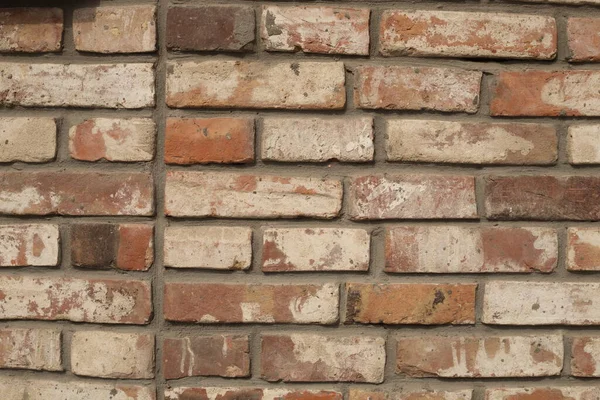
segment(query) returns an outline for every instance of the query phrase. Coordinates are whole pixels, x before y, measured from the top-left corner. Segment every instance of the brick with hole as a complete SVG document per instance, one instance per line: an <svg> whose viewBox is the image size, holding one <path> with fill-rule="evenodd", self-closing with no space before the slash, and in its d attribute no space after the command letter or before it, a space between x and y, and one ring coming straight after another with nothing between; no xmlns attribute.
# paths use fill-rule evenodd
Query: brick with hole
<svg viewBox="0 0 600 400"><path fill-rule="evenodd" d="M567 143L568 151L568 159L571 164L576 165L587 165L600 164L600 125L571 125L568 129Z"/></svg>
<svg viewBox="0 0 600 400"><path fill-rule="evenodd" d="M600 62L600 35L597 34L600 30L600 18L580 17L570 17L567 21L567 32L569 56L569 61L574 62Z"/></svg>
<svg viewBox="0 0 600 400"><path fill-rule="evenodd" d="M164 291L164 318L169 321L190 322L207 324L228 323L260 323L321 324L328 325L338 321L339 293L339 285L330 283L320 284L244 284L222 283L191 283L167 282Z"/></svg>
<svg viewBox="0 0 600 400"><path fill-rule="evenodd" d="M246 399L269 400L342 400L343 396L341 392L331 390L280 388L270 387L268 388L260 387L189 387L176 387L165 389L165 400L235 400Z"/></svg>
<svg viewBox="0 0 600 400"><path fill-rule="evenodd" d="M254 159L254 139L255 135L254 120L250 118L167 118L165 138L165 162L169 164L208 164L251 163Z"/></svg>
<svg viewBox="0 0 600 400"><path fill-rule="evenodd" d="M164 266L175 268L189 268L223 270L246 270L251 267L252 255L252 229L245 227L197 226L183 226L176 225L166 227L164 237Z"/></svg>
<svg viewBox="0 0 600 400"><path fill-rule="evenodd" d="M379 383L383 382L386 358L385 351L385 339L381 337L364 335L358 336L345 336L322 335L302 333L292 333L294 334L262 335L261 346L261 378L268 381L299 382L320 382L324 381L343 382L356 382Z"/></svg>
<svg viewBox="0 0 600 400"><path fill-rule="evenodd" d="M71 370L75 375L118 379L150 379L154 377L154 335L141 333L125 333L94 330L96 331L78 331L73 333L71 341Z"/></svg>
<svg viewBox="0 0 600 400"><path fill-rule="evenodd" d="M567 229L567 256L566 265L568 270L573 271L600 271L600 229L591 227L582 227L576 228L575 227Z"/></svg>
<svg viewBox="0 0 600 400"><path fill-rule="evenodd" d="M405 389L400 391L394 390L390 391L378 390L350 389L348 400L472 400L472 390L458 390L454 391L432 390L415 390Z"/></svg>
<svg viewBox="0 0 600 400"><path fill-rule="evenodd" d="M25 369L41 371L63 371L61 351L62 347L61 330L32 328L6 328L0 330L0 369Z"/></svg>
<svg viewBox="0 0 600 400"><path fill-rule="evenodd" d="M0 8L0 53L35 53L56 52L61 50L63 31L63 10L59 8L39 7L41 8L27 7L16 7L12 8Z"/></svg>
<svg viewBox="0 0 600 400"><path fill-rule="evenodd" d="M53 224L16 224L12 225L0 225L0 267L46 266L54 266L58 265L60 252L60 235L58 226Z"/></svg>
<svg viewBox="0 0 600 400"><path fill-rule="evenodd" d="M215 376L231 378L250 376L250 360L248 335L227 335L215 334L213 335L198 335L179 337L167 337L163 339L162 349L163 355L162 369L166 379L177 379L192 376Z"/></svg>
<svg viewBox="0 0 600 400"><path fill-rule="evenodd" d="M556 386L550 387L544 386L521 388L500 388L486 389L485 394L485 400L533 400L537 399L554 400L584 400L598 398L600 395L600 389L595 386L572 386L560 387Z"/></svg>
<svg viewBox="0 0 600 400"><path fill-rule="evenodd" d="M572 342L571 349L571 375L579 377L600 377L600 337L592 336L586 336L584 337L575 337Z"/></svg>
<svg viewBox="0 0 600 400"><path fill-rule="evenodd" d="M17 117L13 118L0 118L0 162L16 162L39 163L51 161L55 158L56 152L57 128L56 122L54 118L37 117Z"/></svg>
<svg viewBox="0 0 600 400"><path fill-rule="evenodd" d="M14 377L2 377L0 380L0 391L6 400L35 400L50 399L73 400L103 400L107 399L116 400L156 400L154 387L146 385L139 385L118 383L105 380L96 382L71 379L67 380L61 379L50 380L49 378L41 379L29 379Z"/></svg>
<svg viewBox="0 0 600 400"><path fill-rule="evenodd" d="M262 8L261 35L266 51L292 52L300 50L306 53L369 55L369 24L370 10L366 8L351 8L341 7L269 5Z"/></svg>

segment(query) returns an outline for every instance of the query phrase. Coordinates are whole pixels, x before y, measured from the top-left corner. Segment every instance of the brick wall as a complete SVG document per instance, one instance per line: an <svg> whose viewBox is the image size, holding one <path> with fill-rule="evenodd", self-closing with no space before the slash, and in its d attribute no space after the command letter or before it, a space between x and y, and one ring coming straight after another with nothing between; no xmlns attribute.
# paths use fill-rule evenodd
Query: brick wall
<svg viewBox="0 0 600 400"><path fill-rule="evenodd" d="M447 1L237 1L102 0L94 4L68 1L44 8L5 8L0 14L0 398L16 400L599 400L600 392L600 260L600 68L600 0Z"/></svg>

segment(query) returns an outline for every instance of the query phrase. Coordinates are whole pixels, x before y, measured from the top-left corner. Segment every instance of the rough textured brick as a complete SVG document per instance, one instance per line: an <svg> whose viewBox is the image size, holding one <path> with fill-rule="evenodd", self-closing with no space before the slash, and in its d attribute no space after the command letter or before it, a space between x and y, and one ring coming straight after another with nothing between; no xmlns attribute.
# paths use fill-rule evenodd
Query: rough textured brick
<svg viewBox="0 0 600 400"><path fill-rule="evenodd" d="M566 266L568 270L577 271L600 271L600 229L596 228L568 228L567 255Z"/></svg>
<svg viewBox="0 0 600 400"><path fill-rule="evenodd" d="M323 162L331 160L336 160L344 162L364 162L372 160L374 154L372 118L366 117L354 118L350 117L338 118L289 118L273 117L263 119L262 134L262 158L268 160L291 162Z"/></svg>
<svg viewBox="0 0 600 400"><path fill-rule="evenodd" d="M288 335L263 335L261 353L261 378L269 381L302 382L339 381L379 383L383 382L386 357L385 352L385 341L383 337L362 336L341 336L306 334L292 334Z"/></svg>
<svg viewBox="0 0 600 400"><path fill-rule="evenodd" d="M0 297L3 302L0 312L0 319L6 320L17 319L50 320L64 320L78 322L83 322L117 324L144 324L149 322L152 310L150 284L144 281L64 278L21 276L0 276Z"/></svg>
<svg viewBox="0 0 600 400"><path fill-rule="evenodd" d="M154 156L156 130L154 122L149 118L131 118L127 119L113 118L92 118L71 127L69 131L69 147L71 158L87 161L97 161L103 159L110 161L134 162L141 161L151 161Z"/></svg>
<svg viewBox="0 0 600 400"><path fill-rule="evenodd" d="M156 7L152 5L128 5L124 6L105 6L90 8L75 8L73 16L73 31L75 48L80 51L103 53L130 53L151 52L156 50Z"/></svg>
<svg viewBox="0 0 600 400"><path fill-rule="evenodd" d="M570 325L600 325L600 300L598 296L600 285L599 283L549 282L523 282L497 281L486 283L485 289L482 322L489 324L508 325L553 325L557 324Z"/></svg>
<svg viewBox="0 0 600 400"><path fill-rule="evenodd" d="M262 270L266 272L301 271L367 271L369 267L370 237L369 232L363 229L320 228L274 228L263 231Z"/></svg>
<svg viewBox="0 0 600 400"><path fill-rule="evenodd" d="M571 375L581 377L600 377L600 337L575 337L573 340L571 350Z"/></svg>
<svg viewBox="0 0 600 400"><path fill-rule="evenodd" d="M372 175L355 177L351 180L348 195L349 215L353 220L376 219L429 219L452 218L477 218L477 213L475 195L475 182L473 177L467 176L456 176L409 174L387 174L383 175Z"/></svg>
<svg viewBox="0 0 600 400"><path fill-rule="evenodd" d="M596 62L600 61L600 37L598 33L600 30L600 18L572 17L567 19L567 29L569 56L570 62Z"/></svg>
<svg viewBox="0 0 600 400"><path fill-rule="evenodd" d="M548 72L548 71L531 70L522 72L511 71L498 73L490 105L490 113L494 116L600 116L600 95L596 89L600 81L600 72L588 70Z"/></svg>
<svg viewBox="0 0 600 400"><path fill-rule="evenodd" d="M582 400L595 399L600 396L600 388L592 386L582 387L549 387L521 388L487 389L485 395L485 400L570 400Z"/></svg>
<svg viewBox="0 0 600 400"><path fill-rule="evenodd" d="M30 380L20 379L13 377L2 377L0 380L0 390L3 394L3 400L47 400L51 399L70 400L156 400L154 388L150 386L133 385L98 382L99 383L83 382L73 380L69 381L45 380Z"/></svg>
<svg viewBox="0 0 600 400"><path fill-rule="evenodd" d="M165 229L164 240L164 262L165 266L176 268L192 268L226 270L245 270L250 267L252 258L252 228L240 227L208 226L170 226Z"/></svg>
<svg viewBox="0 0 600 400"><path fill-rule="evenodd" d="M402 55L456 57L515 58L522 59L551 59L555 57L557 49L557 40L556 23L553 17L517 14L443 11L439 10L425 11L406 11L388 10L383 12L380 30L380 52L384 55Z"/></svg>
<svg viewBox="0 0 600 400"><path fill-rule="evenodd" d="M387 159L391 161L449 163L521 165L526 164L551 164L557 162L558 142L555 128L550 124L499 123L461 122L454 121L426 120L389 119L385 121L387 134L386 147Z"/></svg>
<svg viewBox="0 0 600 400"><path fill-rule="evenodd" d="M295 178L267 175L257 175L233 173L187 172L172 171L167 173L165 211L167 215L178 217L191 216L199 217L278 218L309 216L319 218L332 218L339 214L341 207L342 185L339 180L311 178Z"/></svg>
<svg viewBox="0 0 600 400"><path fill-rule="evenodd" d="M75 107L124 108L128 109L154 106L154 76L153 65L149 63L108 64L37 64L0 62L0 104L7 105L53 107Z"/></svg>
<svg viewBox="0 0 600 400"><path fill-rule="evenodd" d="M557 265L558 251L558 240L556 230L548 228L503 227L424 226L400 226L387 229L385 251L386 263L385 272L412 273L439 273L532 272L552 272Z"/></svg>
<svg viewBox="0 0 600 400"><path fill-rule="evenodd" d="M177 379L189 376L217 376L233 378L238 377L247 377L250 373L250 361L248 336L240 335L214 335L210 336L201 336L169 337L164 339L162 348L163 354L163 372L166 379Z"/></svg>
<svg viewBox="0 0 600 400"><path fill-rule="evenodd" d="M59 258L59 243L60 237L57 225L45 224L19 224L15 225L0 225L0 267L25 266L57 266Z"/></svg>
<svg viewBox="0 0 600 400"><path fill-rule="evenodd" d="M54 159L56 152L56 143L57 127L54 118L21 118L0 118L0 162L11 162L18 161L35 163L40 162L45 162Z"/></svg>
<svg viewBox="0 0 600 400"><path fill-rule="evenodd" d="M478 110L480 85L482 76L482 72L448 68L389 66L362 66L355 69L354 103L358 108L369 109L416 110L431 110L445 112L461 112L474 113Z"/></svg>
<svg viewBox="0 0 600 400"><path fill-rule="evenodd" d="M71 371L77 375L107 378L130 379L149 379L154 377L154 336L150 334L123 333L102 331L78 331L73 334L71 342Z"/></svg>
<svg viewBox="0 0 600 400"><path fill-rule="evenodd" d="M600 220L600 178L593 176L518 176L498 177L494 176L487 179L485 190L485 207L487 218L501 220L515 220L519 219L536 220Z"/></svg>
<svg viewBox="0 0 600 400"><path fill-rule="evenodd" d="M147 271L153 262L153 225L139 223L123 224L95 223L71 224L71 263L77 267L101 269L114 268L132 271Z"/></svg>
<svg viewBox="0 0 600 400"><path fill-rule="evenodd" d="M167 72L167 104L171 107L228 108L316 109L342 109L345 104L345 75L343 62L272 62L215 60L202 62L190 61L173 61L168 63Z"/></svg>
<svg viewBox="0 0 600 400"><path fill-rule="evenodd" d="M56 8L35 8L17 7L15 8L0 8L0 52L24 52L28 53L39 52L54 52L61 50L63 27L63 13L62 9Z"/></svg>
<svg viewBox="0 0 600 400"><path fill-rule="evenodd" d="M396 372L413 377L424 377L431 376L455 378L462 377L527 377L560 375L563 363L563 340L561 335L548 335L544 336L436 336L402 337L397 340L397 355Z"/></svg>
<svg viewBox="0 0 600 400"><path fill-rule="evenodd" d="M153 202L153 185L150 175L143 173L55 172L6 172L0 173L0 214L31 215L47 215L52 214L71 215L152 215L154 207Z"/></svg>
<svg viewBox="0 0 600 400"><path fill-rule="evenodd" d="M244 388L200 387L177 387L165 390L165 400L230 400L245 399L268 400L343 400L341 392L321 390L292 389L288 388L270 388L248 387Z"/></svg>
<svg viewBox="0 0 600 400"><path fill-rule="evenodd" d="M207 119L193 118L168 118L166 123L165 142L165 162L171 164L195 164L218 163L248 163L254 161L254 120L247 118L211 118Z"/></svg>
<svg viewBox="0 0 600 400"><path fill-rule="evenodd" d="M0 368L23 369L54 371L62 371L61 344L61 332L57 330L45 329L11 329L0 329Z"/></svg>
<svg viewBox="0 0 600 400"><path fill-rule="evenodd" d="M205 323L267 323L332 324L338 320L339 291L337 284L308 285L226 284L204 283L179 283L169 282L165 285L164 312L166 320Z"/></svg>
<svg viewBox="0 0 600 400"><path fill-rule="evenodd" d="M402 391L394 390L388 392L377 390L350 389L348 400L471 400L472 396L472 390L449 391L431 390L420 391L400 390Z"/></svg>
<svg viewBox="0 0 600 400"><path fill-rule="evenodd" d="M568 134L567 138L568 142L568 159L571 164L600 164L600 125L573 125L568 127Z"/></svg>
<svg viewBox="0 0 600 400"><path fill-rule="evenodd" d="M225 5L201 5L186 7L178 6L170 7L167 14L166 40L168 49L188 51L245 51L252 50L255 37L255 21L254 10L247 6Z"/></svg>
<svg viewBox="0 0 600 400"><path fill-rule="evenodd" d="M429 284L423 283L379 284L347 283L347 302L346 323L399 324L433 325L444 324L475 324L475 298L476 284Z"/></svg>
<svg viewBox="0 0 600 400"><path fill-rule="evenodd" d="M369 55L369 25L370 9L314 6L283 6L271 5L262 7L262 19L261 34L266 51L279 51L290 52L299 50L308 53Z"/></svg>

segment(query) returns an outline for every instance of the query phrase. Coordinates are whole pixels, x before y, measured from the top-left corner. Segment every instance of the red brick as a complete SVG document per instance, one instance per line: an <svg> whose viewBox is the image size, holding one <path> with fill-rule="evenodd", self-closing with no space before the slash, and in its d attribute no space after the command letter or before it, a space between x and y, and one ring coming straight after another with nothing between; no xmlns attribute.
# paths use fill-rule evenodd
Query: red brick
<svg viewBox="0 0 600 400"><path fill-rule="evenodd" d="M431 390L415 391L408 390L408 389L399 391L394 389L388 392L377 390L378 391L372 390L350 389L348 400L472 400L472 390L448 391Z"/></svg>
<svg viewBox="0 0 600 400"><path fill-rule="evenodd" d="M380 31L380 50L383 55L403 55L448 57L542 59L552 59L556 56L557 46L556 22L553 17L519 14L441 11L437 10L427 11L423 10L413 11L388 10L383 12Z"/></svg>
<svg viewBox="0 0 600 400"><path fill-rule="evenodd" d="M526 273L536 271L550 273L556 268L558 256L558 240L556 230L548 228L503 227L424 226L400 226L387 228L385 253L386 259L386 272L409 273L452 273L519 272Z"/></svg>
<svg viewBox="0 0 600 400"><path fill-rule="evenodd" d="M150 174L129 172L125 173L75 172L49 172L0 172L0 213L19 215L48 215L52 214L67 215L140 215L149 216L153 214L153 185Z"/></svg>
<svg viewBox="0 0 600 400"><path fill-rule="evenodd" d="M167 14L167 22L166 33L167 47L174 50L193 51L249 51L253 49L255 37L255 17L253 7L232 5L199 5L197 6L178 6L170 7Z"/></svg>
<svg viewBox="0 0 600 400"><path fill-rule="evenodd" d="M567 19L567 31L569 55L569 61L574 62L600 62L600 37L598 33L600 30L600 18L576 17L572 17Z"/></svg>
<svg viewBox="0 0 600 400"><path fill-rule="evenodd" d="M589 400L598 398L600 395L600 389L596 386L582 386L578 387L545 387L521 388L487 389L485 393L485 400L573 400Z"/></svg>
<svg viewBox="0 0 600 400"><path fill-rule="evenodd" d="M165 400L245 400L249 399L256 400L342 400L344 396L340 392L325 390L314 390L281 388L239 387L235 388L229 387L178 387L165 389Z"/></svg>
<svg viewBox="0 0 600 400"><path fill-rule="evenodd" d="M105 64L64 64L20 63L0 62L0 104L30 107L72 107L134 109L155 106L153 63Z"/></svg>
<svg viewBox="0 0 600 400"><path fill-rule="evenodd" d="M205 62L187 61L170 61L167 66L166 101L168 106L180 108L237 108L296 109L342 109L345 104L345 74L343 62L276 62L214 60Z"/></svg>
<svg viewBox="0 0 600 400"><path fill-rule="evenodd" d="M485 190L485 206L487 218L498 220L514 220L518 219L537 220L600 220L600 178L592 176L524 176L498 177L494 176L487 179Z"/></svg>
<svg viewBox="0 0 600 400"><path fill-rule="evenodd" d="M398 339L396 372L413 377L425 377L432 376L448 378L480 378L556 376L561 373L563 362L563 338L559 335L541 336L433 336L403 337Z"/></svg>
<svg viewBox="0 0 600 400"><path fill-rule="evenodd" d="M336 284L310 285L224 284L210 283L181 283L169 282L165 285L164 300L164 311L165 319L172 321L206 323L210 324L221 323L267 323L332 324L338 321L339 289Z"/></svg>
<svg viewBox="0 0 600 400"><path fill-rule="evenodd" d="M347 291L347 302L346 323L435 325L444 324L475 324L475 298L476 284L432 284L420 283L412 284L408 283L398 284L376 284L348 283L346 287Z"/></svg>
<svg viewBox="0 0 600 400"><path fill-rule="evenodd" d="M216 376L233 378L238 377L248 377L250 373L249 343L248 336L238 335L214 335L210 336L200 336L168 337L164 339L162 348L163 356L162 370L166 379L177 379L190 376Z"/></svg>
<svg viewBox="0 0 600 400"><path fill-rule="evenodd" d="M557 161L558 145L556 130L551 124L492 123L425 120L388 119L386 123L386 152L388 161L481 164L493 164L502 165L553 164Z"/></svg>
<svg viewBox="0 0 600 400"><path fill-rule="evenodd" d="M81 400L155 400L155 390L152 386L148 386L114 383L92 382L83 382L76 380L43 380L28 380L15 377L4 377L0 379L0 392L8 396L8 400L36 400L40 399Z"/></svg>
<svg viewBox="0 0 600 400"><path fill-rule="evenodd" d="M61 332L57 330L43 329L20 329L11 328L7 329L0 329L0 368L5 369L24 369L52 371L62 371L61 342Z"/></svg>
<svg viewBox="0 0 600 400"><path fill-rule="evenodd" d="M0 267L35 266L57 266L59 259L59 244L60 236L58 226L50 224L18 224L14 225L0 225Z"/></svg>
<svg viewBox="0 0 600 400"><path fill-rule="evenodd" d="M472 176L423 175L413 174L386 174L361 176L353 178L350 183L348 198L349 212L350 218L354 220L377 219L429 219L452 218L477 218L477 211L475 193L475 182Z"/></svg>
<svg viewBox="0 0 600 400"><path fill-rule="evenodd" d="M338 215L341 209L342 185L339 180L298 177L294 178L278 176L226 173L169 171L166 180L165 211L167 215L178 217L190 216L199 217L260 218L286 218L301 217L332 218Z"/></svg>
<svg viewBox="0 0 600 400"><path fill-rule="evenodd" d="M297 382L316 382L329 381L383 383L386 358L384 338L363 335L357 336L338 336L297 333L286 335L262 335L261 364L261 378L270 381Z"/></svg>
<svg viewBox="0 0 600 400"><path fill-rule="evenodd" d="M600 377L600 337L585 337L577 337L573 338L571 350L571 375L579 377Z"/></svg>
<svg viewBox="0 0 600 400"><path fill-rule="evenodd" d="M283 6L271 5L262 7L262 18L261 35L266 51L279 51L290 52L301 50L306 53L369 55L369 25L370 9L311 6Z"/></svg>
<svg viewBox="0 0 600 400"><path fill-rule="evenodd" d="M247 118L211 118L207 119L193 118L168 118L166 123L165 144L165 162L171 164L195 164L218 163L248 163L254 161L254 120Z"/></svg>
<svg viewBox="0 0 600 400"><path fill-rule="evenodd" d="M40 52L55 52L61 50L63 29L63 11L58 8L36 8L17 7L13 8L0 8L0 52L23 52L27 53Z"/></svg>
<svg viewBox="0 0 600 400"><path fill-rule="evenodd" d="M149 322L152 312L151 293L150 284L144 281L91 279L61 278L21 276L0 276L0 298L3 302L0 312L0 319L64 320L68 321L115 324L145 324Z"/></svg>
<svg viewBox="0 0 600 400"><path fill-rule="evenodd" d="M575 271L600 271L600 229L596 228L587 228L582 227L578 228L568 228L567 255L566 266L568 270Z"/></svg>
<svg viewBox="0 0 600 400"><path fill-rule="evenodd" d="M521 72L501 72L497 77L490 105L490 113L494 116L600 116L600 95L595 88L600 80L600 72L588 70L568 71L549 71L532 70Z"/></svg>
<svg viewBox="0 0 600 400"><path fill-rule="evenodd" d="M585 125L573 125L569 126L567 139L568 159L570 164L579 165L591 165L600 164L600 125L596 124L587 124Z"/></svg>
<svg viewBox="0 0 600 400"><path fill-rule="evenodd" d="M355 69L354 103L358 108L369 109L414 110L426 110L446 112L461 112L474 113L478 110L480 85L482 76L482 72L449 68L386 66L362 66Z"/></svg>
<svg viewBox="0 0 600 400"><path fill-rule="evenodd" d="M15 118L0 118L0 154L0 162L13 162L18 161L34 163L46 162L54 159L56 154L56 146L57 128L55 118L30 118L19 117Z"/></svg>

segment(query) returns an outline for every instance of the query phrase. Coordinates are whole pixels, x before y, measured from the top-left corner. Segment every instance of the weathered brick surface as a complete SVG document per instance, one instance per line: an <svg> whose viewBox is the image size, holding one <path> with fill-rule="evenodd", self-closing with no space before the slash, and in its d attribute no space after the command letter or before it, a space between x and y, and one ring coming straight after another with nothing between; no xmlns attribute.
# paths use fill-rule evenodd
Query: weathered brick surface
<svg viewBox="0 0 600 400"><path fill-rule="evenodd" d="M360 66L355 69L354 102L358 108L371 109L412 110L427 110L447 112L458 112L475 113L479 106L479 96L482 73L478 71L473 71L451 68L387 66Z"/></svg>
<svg viewBox="0 0 600 400"><path fill-rule="evenodd" d="M59 258L59 244L60 236L58 226L50 224L16 224L14 225L0 225L0 267L41 266L54 266L58 264Z"/></svg>
<svg viewBox="0 0 600 400"><path fill-rule="evenodd" d="M385 55L404 55L483 58L551 59L555 57L557 49L556 23L553 17L521 14L466 12L461 12L434 10L430 11L422 10L415 11L387 10L383 13L380 31L380 52ZM481 33L484 26L485 33Z"/></svg>
<svg viewBox="0 0 600 400"><path fill-rule="evenodd" d="M274 228L263 231L262 270L266 272L305 271L365 271L369 269L370 235L365 229L349 229L327 228L320 229L302 228Z"/></svg>
<svg viewBox="0 0 600 400"><path fill-rule="evenodd" d="M104 399L119 400L156 400L154 388L148 386L102 382L81 382L76 380L62 381L43 379L28 380L11 377L2 377L0 380L0 390L6 400L37 400L50 399L73 400L100 400Z"/></svg>
<svg viewBox="0 0 600 400"><path fill-rule="evenodd" d="M0 162L13 162L18 161L34 163L51 161L55 157L56 151L56 145L57 127L54 118L22 118L0 118Z"/></svg>
<svg viewBox="0 0 600 400"><path fill-rule="evenodd" d="M246 399L269 400L343 400L342 392L330 390L320 390L273 388L251 387L234 388L230 387L177 387L165 390L165 400L225 400Z"/></svg>
<svg viewBox="0 0 600 400"><path fill-rule="evenodd" d="M567 256L566 265L568 270L575 271L600 271L600 229L596 228L569 228L567 234Z"/></svg>
<svg viewBox="0 0 600 400"><path fill-rule="evenodd" d="M150 161L154 158L156 129L153 121L148 118L133 118L127 119L105 118L96 118L86 120L69 128L69 149L72 158L85 161L97 161L103 159L110 161L134 162L143 161Z"/></svg>
<svg viewBox="0 0 600 400"><path fill-rule="evenodd" d="M195 5L191 6L174 6L169 8L167 15L167 24L166 33L167 47L174 50L191 51L247 51L252 50L255 37L255 19L253 10L250 6L227 5Z"/></svg>
<svg viewBox="0 0 600 400"><path fill-rule="evenodd" d="M262 15L261 36L267 51L285 51L290 52L298 50L309 53L368 55L369 51L369 24L370 10L363 8L354 8L311 6L286 6L271 5L262 7Z"/></svg>
<svg viewBox="0 0 600 400"><path fill-rule="evenodd" d="M333 160L344 162L366 162L373 159L374 153L372 118L273 118L264 118L262 126L262 152L261 157L266 160L289 162L322 162Z"/></svg>
<svg viewBox="0 0 600 400"><path fill-rule="evenodd" d="M556 162L558 154L558 143L556 131L552 125L544 124L502 123L476 123L434 120L387 119L386 130L387 135L386 148L387 159L391 161L449 163L526 165L531 164L551 164Z"/></svg>
<svg viewBox="0 0 600 400"><path fill-rule="evenodd" d="M263 335L261 345L261 377L268 381L304 382L340 381L379 383L383 381L383 377L386 358L385 353L385 341L383 337L367 336L333 336L297 333L286 335Z"/></svg>
<svg viewBox="0 0 600 400"><path fill-rule="evenodd" d="M177 61L169 62L167 72L167 106L181 108L259 108L282 109L342 109L345 104L345 93L344 86L345 80L343 63L317 62L272 62L215 60L202 62L190 61Z"/></svg>
<svg viewBox="0 0 600 400"><path fill-rule="evenodd" d="M452 226L399 226L386 229L385 246L386 272L409 273L474 273L497 272L551 272L557 267L558 253L558 239L556 231L550 228L538 228L488 227L480 228Z"/></svg>
<svg viewBox="0 0 600 400"><path fill-rule="evenodd" d="M74 333L71 340L71 370L77 375L107 378L130 379L149 379L154 377L154 336L150 334L141 334L93 331L80 331Z"/></svg>
<svg viewBox="0 0 600 400"><path fill-rule="evenodd" d="M563 363L563 341L561 335L535 336L438 336L402 337L397 339L397 354L396 373L414 377L438 376L443 377L527 377L560 375Z"/></svg>
<svg viewBox="0 0 600 400"><path fill-rule="evenodd" d="M569 60L573 62L596 62L600 61L600 36L597 34L600 29L600 18L572 17L567 20L568 48L570 53Z"/></svg>
<svg viewBox="0 0 600 400"><path fill-rule="evenodd" d="M524 388L487 389L485 393L485 400L526 400L545 399L568 400L581 400L592 399L600 396L600 388L592 386L582 387L546 387Z"/></svg>
<svg viewBox="0 0 600 400"><path fill-rule="evenodd" d="M33 64L0 62L0 104L30 107L82 107L117 108L134 109L154 106L154 74L153 65L149 63L109 64Z"/></svg>
<svg viewBox="0 0 600 400"><path fill-rule="evenodd" d="M600 301L597 294L600 289L600 284L594 283L556 282L524 282L495 281L486 283L484 295L482 321L487 324L512 325L596 325L600 324L600 309L598 305Z"/></svg>
<svg viewBox="0 0 600 400"><path fill-rule="evenodd" d="M338 320L339 288L337 284L312 284L298 285L278 284L256 284L252 285L240 284L182 283L169 282L165 285L164 298L164 309L165 319L173 321L205 323L209 324L222 323L265 323L332 324Z"/></svg>
<svg viewBox="0 0 600 400"><path fill-rule="evenodd" d="M387 174L354 177L350 183L347 199L349 206L349 214L351 218L356 220L375 219L429 219L452 218L475 218L477 214L475 199L475 182L473 177L462 176L427 175L415 174Z"/></svg>
<svg viewBox="0 0 600 400"><path fill-rule="evenodd" d="M250 228L242 227L194 226L175 226L166 227L164 237L164 262L165 266L176 268L190 268L224 270L244 270L250 268L252 257L252 232Z"/></svg>
<svg viewBox="0 0 600 400"><path fill-rule="evenodd" d="M77 8L73 15L73 31L75 46L78 51L102 53L132 53L151 52L156 49L156 7L152 5L128 5L124 6L105 6L89 8Z"/></svg>
<svg viewBox="0 0 600 400"><path fill-rule="evenodd" d="M163 371L166 379L176 379L191 376L217 376L233 378L238 377L247 377L250 373L250 361L248 336L238 335L212 335L205 336L168 337L163 340Z"/></svg>
<svg viewBox="0 0 600 400"><path fill-rule="evenodd" d="M150 175L144 173L58 172L0 172L0 214L29 215L47 215L52 214L69 215L151 215L154 209L153 198L153 185Z"/></svg>
<svg viewBox="0 0 600 400"><path fill-rule="evenodd" d="M390 391L374 390L352 389L350 390L348 400L472 400L472 390L443 391L439 390L404 390L400 391L394 390Z"/></svg>
<svg viewBox="0 0 600 400"><path fill-rule="evenodd" d="M254 119L242 118L211 118L207 119L191 118L168 118L165 136L165 162L171 164L243 163L253 162L254 157Z"/></svg>
<svg viewBox="0 0 600 400"><path fill-rule="evenodd" d="M63 371L61 352L61 331L50 329L26 329L10 328L8 329L0 329L0 368L41 370L50 371Z"/></svg>
<svg viewBox="0 0 600 400"><path fill-rule="evenodd" d="M61 50L63 30L63 10L59 8L33 8L17 7L15 8L0 8L0 52L6 53L19 52L27 53L44 52L55 52Z"/></svg>
<svg viewBox="0 0 600 400"><path fill-rule="evenodd" d="M473 324L475 320L475 298L476 284L428 284L422 283L382 284L348 283L346 287L346 323L387 324L404 324L427 325L452 324Z"/></svg>
<svg viewBox="0 0 600 400"><path fill-rule="evenodd" d="M198 217L261 218L309 217L330 218L337 216L341 208L342 186L340 180L311 178L273 176L231 173L191 172L173 171L167 173L165 195L166 199L165 210L167 215L178 217L192 216Z"/></svg>
<svg viewBox="0 0 600 400"><path fill-rule="evenodd" d="M152 310L150 284L144 281L122 280L36 277L29 276L0 276L0 296L3 302L0 308L0 320L22 319L43 320L65 320L70 321L115 324L144 324L149 322Z"/></svg>
<svg viewBox="0 0 600 400"><path fill-rule="evenodd" d="M600 125L571 125L568 129L567 143L568 145L568 159L571 164L600 164Z"/></svg>

